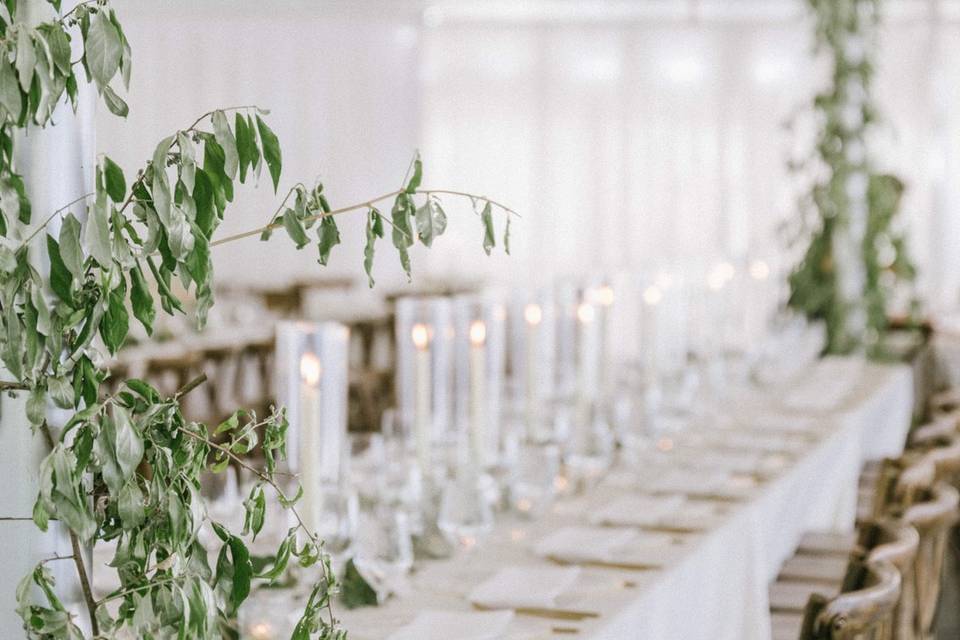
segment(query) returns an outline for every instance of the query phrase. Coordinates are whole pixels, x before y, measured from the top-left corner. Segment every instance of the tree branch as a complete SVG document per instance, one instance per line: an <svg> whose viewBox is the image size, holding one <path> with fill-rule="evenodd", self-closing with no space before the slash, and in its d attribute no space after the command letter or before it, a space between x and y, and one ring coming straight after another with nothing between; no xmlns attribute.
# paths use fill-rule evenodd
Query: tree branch
<svg viewBox="0 0 960 640"><path fill-rule="evenodd" d="M363 202L332 210L328 212L305 217L301 221L305 223L328 217L363 209L373 208L373 204L396 196L404 192L404 189L398 189ZM432 189L419 189L414 192L422 195L440 194L457 195L487 202L501 209L511 216L522 217L512 209L500 203L486 197L459 191ZM272 223L267 225L235 234L210 242L210 247L232 242L257 235L266 231L278 229L283 227L283 223ZM382 215L382 219L392 225L388 218Z"/></svg>

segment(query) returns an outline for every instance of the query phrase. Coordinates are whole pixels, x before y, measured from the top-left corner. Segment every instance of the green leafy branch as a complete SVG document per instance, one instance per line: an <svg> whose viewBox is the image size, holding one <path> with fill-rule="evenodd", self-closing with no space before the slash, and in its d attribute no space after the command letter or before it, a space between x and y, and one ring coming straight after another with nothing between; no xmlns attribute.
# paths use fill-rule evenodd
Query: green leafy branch
<svg viewBox="0 0 960 640"><path fill-rule="evenodd" d="M877 23L881 0L807 0L814 16L817 48L828 56L833 66L830 86L814 97L813 108L819 125L812 154L803 162L790 164L795 171L808 171L816 177L800 201L801 215L797 238L808 243L803 256L790 275L790 306L826 324L828 337L827 352L844 353L866 346L869 353L876 353L887 324L887 297L896 284L911 281L916 273L907 254L904 235L894 231L894 222L904 185L894 176L876 173L866 151L868 128L877 120L877 111L870 97L874 65L873 36ZM852 301L842 294L835 242L851 223L851 210L856 200L867 205L866 228L858 256L867 275L861 301ZM850 321L853 314L862 315L866 331L861 336L851 328L862 323Z"/></svg>
<svg viewBox="0 0 960 640"><path fill-rule="evenodd" d="M185 420L179 401L199 380L167 399L147 383L134 379L121 382L113 394L103 394L103 383L111 373L101 365L103 350L114 354L126 341L132 316L151 333L158 306L171 315L185 309L172 284L175 278L194 296L200 325L213 301L210 247L283 227L298 247L304 247L307 229L317 228L318 261L324 265L340 239L334 216L349 211L366 210L364 266L371 283L375 239L384 237L384 222L388 223L405 272L410 273L409 249L417 239L428 248L447 228L440 195L469 197L482 223L484 250L495 247L493 208L508 214L503 246L508 250L511 209L492 200L463 192L421 189L423 165L416 155L400 189L350 207L330 208L321 184L309 189L299 182L288 192L266 227L214 241L213 236L234 196L234 186L267 171L276 193L283 165L279 141L263 118L267 113L250 105L210 111L163 140L128 188L123 170L106 155L97 160L94 190L50 214L39 226L29 230L32 214L24 183L14 168L12 129L44 124L65 91L76 108L76 76L62 43L71 39L68 30L77 26L84 41L83 67L113 112L124 114L127 108L109 86L119 72L126 84L130 70L130 49L116 16L104 0L84 2L57 20L32 28L0 19L0 73L13 78L0 92L0 252L0 359L12 379L0 382L0 391L25 391L27 422L51 447L39 468L39 490L32 517L40 530L56 519L67 528L94 638L179 635L200 638L230 635L236 611L249 594L252 580L277 580L294 557L301 566L321 565L324 575L313 587L293 638L345 638L331 610L331 597L339 589L320 540L298 520L276 552L274 565L255 574L244 537L255 538L265 524L266 487L273 487L282 506L293 509L301 493L288 499L275 479L284 454L286 422L281 410L263 419L241 411L211 432L205 425ZM17 590L18 607L28 639L81 638L81 631L59 598L48 564L61 556L41 560ZM230 462L249 468L259 480L244 502L245 523L239 535L208 519L200 490L201 473L221 470ZM80 547L115 540L114 568L121 588L95 601ZM215 567L210 567L198 534L207 523L222 542ZM49 429L45 414L49 403L72 413L57 435ZM256 449L265 459L265 468L257 470L245 460ZM378 212L376 202L394 199L389 217ZM45 252L34 251L31 244L45 230ZM75 216L69 209L84 202L87 216ZM15 1L5 0L8 16L15 16ZM49 230L51 221L60 218L56 238Z"/></svg>

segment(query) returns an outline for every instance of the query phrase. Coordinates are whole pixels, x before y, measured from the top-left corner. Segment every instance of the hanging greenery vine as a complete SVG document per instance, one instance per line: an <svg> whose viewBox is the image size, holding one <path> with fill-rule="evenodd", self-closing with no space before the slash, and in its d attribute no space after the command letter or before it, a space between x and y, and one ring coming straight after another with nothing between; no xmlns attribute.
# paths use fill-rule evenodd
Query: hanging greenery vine
<svg viewBox="0 0 960 640"><path fill-rule="evenodd" d="M889 295L898 283L914 279L915 270L907 254L903 232L897 232L895 222L904 185L897 177L876 172L867 153L867 135L877 116L871 95L880 0L808 0L815 22L816 48L831 60L831 84L814 98L813 109L818 130L813 157L792 166L813 176L813 185L801 200L802 238L810 241L802 259L791 274L789 306L826 323L828 336L827 353L844 353L863 348L875 354L886 326Z"/></svg>
<svg viewBox="0 0 960 640"><path fill-rule="evenodd" d="M213 239L239 184L254 180L265 170L275 192L281 181L282 156L279 141L265 120L267 112L253 105L213 110L164 138L130 184L118 164L102 155L97 162L94 191L34 222L26 186L14 167L14 129L48 125L64 94L76 110L79 66L112 112L123 117L129 109L114 87L117 75L126 87L131 73L131 51L118 18L106 0L89 0L62 14L59 0L47 0L58 16L33 28L17 20L17 0L3 0L0 11L0 357L11 379L0 381L0 392L27 395L25 421L51 449L41 465L33 521L43 531L54 518L68 529L73 555L43 559L19 585L16 603L29 639L83 639L80 626L59 595L48 563L61 560L74 561L94 638L215 638L236 636L235 616L255 584L280 580L291 564L319 567L321 576L310 593L293 635L295 640L345 638L330 605L338 585L320 539L304 525L295 507L301 491L287 496L277 478L285 450L286 421L282 408L262 417L241 410L215 428L185 419L179 400L203 379L198 379L168 398L143 380L127 379L110 395L101 385L110 374L100 363L124 344L132 319L151 333L158 307L170 314L185 311L173 279L194 297L200 325L213 302L211 248L257 234L264 241L282 227L298 249L315 243L322 266L340 240L336 216L354 211L366 212L364 265L371 287L375 244L389 224L403 270L410 276L410 249L417 240L429 247L448 222L439 197L445 195L469 197L481 221L483 245L488 254L495 245L493 211L513 212L492 200L455 191L422 189L422 162L416 156L400 188L358 204L332 209L322 186L293 185L264 226L230 237ZM210 519L200 492L200 474L221 471L231 462L245 467L257 480L244 504L245 520L240 533ZM267 496L271 491L297 522L278 546L272 563L255 571L247 545L264 528ZM110 564L121 587L97 600L83 559L82 548L111 540L117 548ZM197 536L202 527L210 527L221 543L213 566ZM47 402L72 413L60 430L47 423ZM253 466L246 456L257 447L263 453L264 468ZM72 62L71 42L79 33L84 54ZM389 217L376 208L381 201L393 201ZM58 219L56 235L48 224Z"/></svg>

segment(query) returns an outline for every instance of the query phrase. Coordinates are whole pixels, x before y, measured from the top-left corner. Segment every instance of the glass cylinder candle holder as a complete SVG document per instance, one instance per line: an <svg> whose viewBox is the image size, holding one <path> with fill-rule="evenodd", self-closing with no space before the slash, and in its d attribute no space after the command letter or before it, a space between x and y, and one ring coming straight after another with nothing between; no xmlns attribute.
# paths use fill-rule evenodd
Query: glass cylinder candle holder
<svg viewBox="0 0 960 640"><path fill-rule="evenodd" d="M455 412L458 429L468 432L473 459L481 468L496 464L500 450L501 400L503 383L506 309L497 295L491 294L457 296L453 301L455 331L455 365L456 375L455 398Z"/></svg>
<svg viewBox="0 0 960 640"><path fill-rule="evenodd" d="M304 493L301 510L306 522L316 530L320 523L322 495L340 484L347 469L347 440L346 435L348 384L348 355L349 329L340 323L280 322L277 329L276 352L276 398L286 409L290 427L287 434L287 457L290 470L299 474Z"/></svg>
<svg viewBox="0 0 960 640"><path fill-rule="evenodd" d="M594 310L594 322L597 342L596 365L596 400L605 400L613 396L617 374L613 350L615 343L613 337L613 327L616 295L611 280L606 277L598 277L592 279L586 286L582 295L582 301L591 305Z"/></svg>
<svg viewBox="0 0 960 640"><path fill-rule="evenodd" d="M544 427L548 402L555 392L556 378L556 309L554 293L550 288L541 290L517 292L511 303L510 314L510 354L511 386L518 401L515 408L528 438L539 440L553 439Z"/></svg>
<svg viewBox="0 0 960 640"><path fill-rule="evenodd" d="M556 309L554 338L555 342L556 360L554 388L557 396L565 398L572 398L577 394L579 359L578 347L578 314L581 302L581 291L573 282L559 282L554 292Z"/></svg>
<svg viewBox="0 0 960 640"><path fill-rule="evenodd" d="M395 327L397 356L396 381L398 411L406 432L411 434L417 462L422 472L430 472L434 447L454 440L454 428L452 393L454 386L454 342L455 334L451 299L444 297L432 296L428 297L404 297L397 300Z"/></svg>

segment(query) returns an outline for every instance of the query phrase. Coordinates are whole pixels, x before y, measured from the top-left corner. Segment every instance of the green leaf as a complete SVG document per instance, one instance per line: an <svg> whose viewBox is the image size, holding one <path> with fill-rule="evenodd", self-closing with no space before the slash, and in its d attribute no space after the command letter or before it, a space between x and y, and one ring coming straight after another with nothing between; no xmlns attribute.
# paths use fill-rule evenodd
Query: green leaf
<svg viewBox="0 0 960 640"><path fill-rule="evenodd" d="M63 219L59 235L59 249L63 262L75 279L82 280L84 273L84 256L80 241L81 226L72 213L68 213Z"/></svg>
<svg viewBox="0 0 960 640"><path fill-rule="evenodd" d="M120 36L114 24L101 11L92 16L89 26L85 34L84 55L87 67L98 87L102 89L106 87L119 68L122 51L122 45Z"/></svg>
<svg viewBox="0 0 960 640"><path fill-rule="evenodd" d="M349 609L353 609L366 606L376 606L378 602L377 594L359 571L351 558L347 563L345 568L341 586L341 593L343 604Z"/></svg>
<svg viewBox="0 0 960 640"><path fill-rule="evenodd" d="M136 477L131 477L124 484L120 490L117 500L118 511L122 524L124 530L129 530L139 526L145 518L145 510L143 502L143 493L139 487L137 482Z"/></svg>
<svg viewBox="0 0 960 640"><path fill-rule="evenodd" d="M297 249L300 249L310 242L302 222L297 216L293 209L287 208L282 217L284 227L288 234L294 242Z"/></svg>
<svg viewBox="0 0 960 640"><path fill-rule="evenodd" d="M26 404L26 415L30 423L35 426L39 425L45 420L46 406L46 395L45 390L41 387L37 386L31 389Z"/></svg>
<svg viewBox="0 0 960 640"><path fill-rule="evenodd" d="M257 133L251 120L245 117L239 112L237 112L233 127L237 137L237 152L239 161L240 177L240 182L246 181L247 168L255 169L260 160L260 150L257 146Z"/></svg>
<svg viewBox="0 0 960 640"><path fill-rule="evenodd" d="M50 285L55 294L64 302L72 307L74 303L71 289L73 277L62 259L58 243L54 239L51 235L47 234L47 246L50 263Z"/></svg>
<svg viewBox="0 0 960 640"><path fill-rule="evenodd" d="M413 163L413 173L407 185L405 190L407 194L414 194L421 184L422 176L422 162L418 151L415 156Z"/></svg>
<svg viewBox="0 0 960 640"><path fill-rule="evenodd" d="M70 380L65 376L49 377L47 380L49 394L55 405L62 409L68 409L75 406L75 394Z"/></svg>
<svg viewBox="0 0 960 640"><path fill-rule="evenodd" d="M446 215L438 203L433 198L429 198L416 212L415 216L418 235L425 246L430 247L434 239L444 233L447 223Z"/></svg>
<svg viewBox="0 0 960 640"><path fill-rule="evenodd" d="M393 226L392 239L400 257L401 265L405 272L409 281L411 277L411 267L408 249L413 243L413 233L410 223L410 215L413 205L411 197L405 193L397 195L391 214Z"/></svg>
<svg viewBox="0 0 960 640"><path fill-rule="evenodd" d="M0 272L7 273L11 273L17 268L17 262L13 250L6 246L0 244Z"/></svg>
<svg viewBox="0 0 960 640"><path fill-rule="evenodd" d="M153 324L156 314L154 303L152 296L141 267L138 262L130 272L131 300L131 305L133 312L135 318L140 321L143 326L146 330L148 335L152 335L153 331Z"/></svg>
<svg viewBox="0 0 960 640"><path fill-rule="evenodd" d="M268 580L272 582L282 575L288 565L291 554L291 548L294 543L294 538L288 535L279 546L272 565L270 569L256 575L257 578Z"/></svg>
<svg viewBox="0 0 960 640"><path fill-rule="evenodd" d="M100 324L100 332L105 344L111 353L115 353L123 343L127 335L129 327L129 318L125 304L125 283L110 292L107 298L107 307Z"/></svg>
<svg viewBox="0 0 960 640"><path fill-rule="evenodd" d="M127 104L123 99L119 97L109 85L106 85L102 87L103 96L108 109L112 113L120 117L126 117L129 112L129 108Z"/></svg>
<svg viewBox="0 0 960 640"><path fill-rule="evenodd" d="M373 288L375 283L372 272L375 250L375 241L377 237L383 237L382 215L375 208L371 208L368 213L366 228L366 242L364 250L364 268L368 278L369 287Z"/></svg>
<svg viewBox="0 0 960 640"><path fill-rule="evenodd" d="M41 531L46 532L48 529L49 514L43 506L42 501L38 499L34 504L32 515L32 518L34 522Z"/></svg>
<svg viewBox="0 0 960 640"><path fill-rule="evenodd" d="M102 267L107 268L112 264L113 257L110 233L108 205L104 198L98 197L93 206L88 208L88 214L84 238L87 250Z"/></svg>
<svg viewBox="0 0 960 640"><path fill-rule="evenodd" d="M151 163L153 177L151 187L153 206L161 222L165 226L170 225L172 203L169 183L166 172L167 155L173 140L172 135L162 140L155 149Z"/></svg>
<svg viewBox="0 0 960 640"><path fill-rule="evenodd" d="M333 247L341 243L339 231L333 216L328 215L321 219L318 234L319 263L325 266L327 265L330 253Z"/></svg>
<svg viewBox="0 0 960 640"><path fill-rule="evenodd" d="M104 156L103 163L103 172L106 192L115 203L122 203L126 194L126 182L122 170L113 160L108 157Z"/></svg>
<svg viewBox="0 0 960 640"><path fill-rule="evenodd" d="M508 255L510 254L510 228L511 224L512 214L508 211L506 215L506 224L503 239L505 253Z"/></svg>
<svg viewBox="0 0 960 640"><path fill-rule="evenodd" d="M271 129L270 129L258 114L256 120L261 142L263 157L268 167L272 180L275 192L277 189L282 165L281 152L278 139Z"/></svg>
<svg viewBox="0 0 960 640"><path fill-rule="evenodd" d="M487 200L481 214L481 218L484 229L483 248L487 255L490 255L491 251L495 246L495 233L493 220L491 203Z"/></svg>
<svg viewBox="0 0 960 640"><path fill-rule="evenodd" d="M215 226L215 220L213 194L213 186L208 174L202 170L197 170L195 176L195 185L193 191L193 198L196 210L196 217L195 221L197 225L207 238L211 236Z"/></svg>
<svg viewBox="0 0 960 640"><path fill-rule="evenodd" d="M236 611L249 594L251 581L253 574L253 569L249 553L242 540L224 531L221 526L221 530L227 538L219 554L216 571L218 584L225 585L228 598L228 611L232 613Z"/></svg>
<svg viewBox="0 0 960 640"><path fill-rule="evenodd" d="M0 56L0 104L10 115L12 120L17 121L20 115L22 107L22 101L19 87L17 77L12 66L5 56Z"/></svg>
<svg viewBox="0 0 960 640"><path fill-rule="evenodd" d="M212 114L212 122L217 143L221 146L224 152L224 172L231 181L236 177L238 168L238 155L237 142L233 134L230 129L229 124L223 111L217 110Z"/></svg>
<svg viewBox="0 0 960 640"><path fill-rule="evenodd" d="M54 66L64 75L69 75L71 72L71 49L68 35L60 25L52 25L44 34L50 50Z"/></svg>
<svg viewBox="0 0 960 640"><path fill-rule="evenodd" d="M34 78L34 73L37 61L33 43L30 33L27 29L25 24L20 23L17 34L16 65L20 86L24 92L29 92Z"/></svg>

